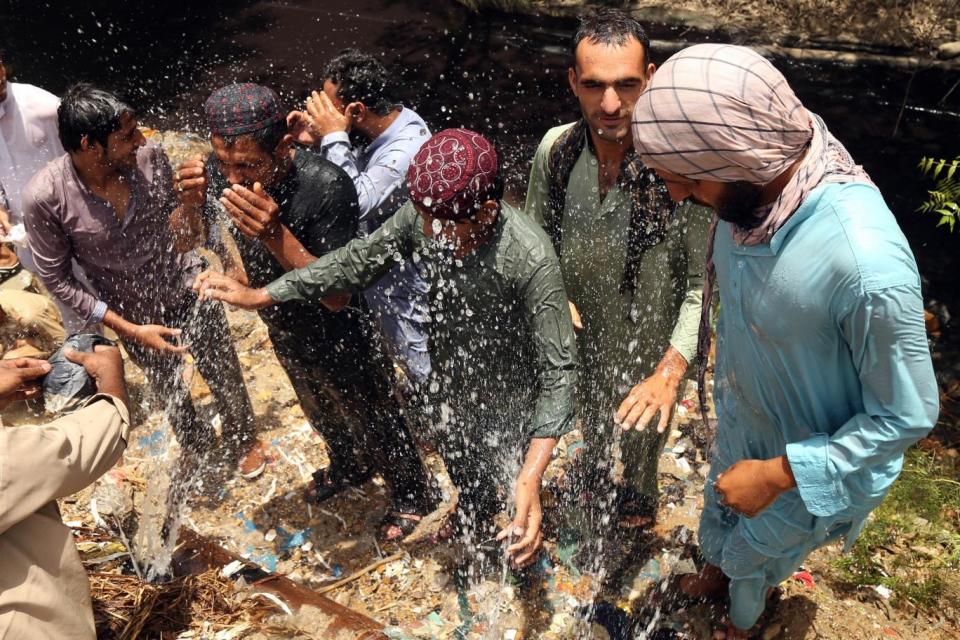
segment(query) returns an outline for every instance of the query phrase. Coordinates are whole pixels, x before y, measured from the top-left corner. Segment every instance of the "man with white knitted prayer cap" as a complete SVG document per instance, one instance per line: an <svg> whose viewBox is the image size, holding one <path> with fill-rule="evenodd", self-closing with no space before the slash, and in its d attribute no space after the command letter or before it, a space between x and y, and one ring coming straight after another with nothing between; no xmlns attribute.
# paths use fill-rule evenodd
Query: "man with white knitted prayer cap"
<svg viewBox="0 0 960 640"><path fill-rule="evenodd" d="M635 106L632 127L635 149L644 163L658 172L676 201L689 197L714 209L716 215L708 259L699 352L705 354L709 345L708 309L714 286L720 293L715 392L718 426L699 533L700 546L707 566L678 585L690 597L730 596L730 621L717 637L745 638L763 613L771 591L794 572L813 549L844 536L849 548L870 512L879 505L902 468L904 451L932 428L938 416L938 393L925 334L920 280L912 252L878 189L818 116L804 108L781 73L770 62L746 47L710 44L682 49L661 67Z"/></svg>

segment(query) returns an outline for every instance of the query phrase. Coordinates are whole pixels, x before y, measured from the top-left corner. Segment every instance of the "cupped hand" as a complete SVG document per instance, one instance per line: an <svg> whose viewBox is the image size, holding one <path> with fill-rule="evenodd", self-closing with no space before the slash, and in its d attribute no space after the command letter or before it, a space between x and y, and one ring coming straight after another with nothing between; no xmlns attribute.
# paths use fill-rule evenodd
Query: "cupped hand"
<svg viewBox="0 0 960 640"><path fill-rule="evenodd" d="M41 379L50 372L51 368L49 363L43 360L31 358L19 358L8 360L0 360L0 409L4 408L14 402L39 397L42 393Z"/></svg>

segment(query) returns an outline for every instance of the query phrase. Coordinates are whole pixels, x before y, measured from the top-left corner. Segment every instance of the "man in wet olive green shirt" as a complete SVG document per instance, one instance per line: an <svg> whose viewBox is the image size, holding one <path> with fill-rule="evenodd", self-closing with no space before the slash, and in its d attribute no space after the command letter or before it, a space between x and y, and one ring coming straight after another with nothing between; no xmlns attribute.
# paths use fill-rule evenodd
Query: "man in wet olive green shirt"
<svg viewBox="0 0 960 640"><path fill-rule="evenodd" d="M362 291L408 259L423 266L430 286L431 357L434 367L427 385L427 400L441 454L453 482L460 491L456 524L467 535L469 556L495 545L488 538L495 533L493 517L502 510L515 478L516 516L497 537L518 540L506 548L517 568L532 562L541 543L540 479L559 437L574 428L576 354L573 328L557 260L546 233L521 212L500 200L502 185L495 149L482 136L462 128L439 132L421 148L406 174L411 200L376 231L274 281L264 289L250 290L218 274L204 273L196 286L202 295L247 308L258 308L292 300L320 299L332 293Z"/></svg>
<svg viewBox="0 0 960 640"><path fill-rule="evenodd" d="M709 215L701 208L687 204L673 206L661 182L634 155L629 131L631 110L655 68L647 59L649 42L640 24L619 10L600 9L584 17L574 43L574 65L569 71L569 82L581 105L582 121L549 129L533 157L525 211L547 229L559 254L563 278L574 313L581 363L578 397L586 448L586 489L605 499L617 448L623 464L623 477L615 477L619 526L646 526L655 519L657 498L657 463L683 376L696 350ZM649 422L658 428L643 430Z"/></svg>

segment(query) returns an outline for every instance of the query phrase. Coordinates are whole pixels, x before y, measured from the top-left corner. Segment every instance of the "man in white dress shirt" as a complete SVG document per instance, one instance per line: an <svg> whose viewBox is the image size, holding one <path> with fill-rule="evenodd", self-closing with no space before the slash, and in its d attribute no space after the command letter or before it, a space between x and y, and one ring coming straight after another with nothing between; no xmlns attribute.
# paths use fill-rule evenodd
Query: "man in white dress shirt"
<svg viewBox="0 0 960 640"><path fill-rule="evenodd" d="M22 236L24 240L15 243L17 256L24 269L35 273L33 257L22 228L23 220L21 198L21 190L32 177L50 161L64 154L58 135L57 120L58 98L49 92L29 84L8 82L5 64L5 52L0 48L0 235L14 239ZM63 304L55 300L68 335L83 328L85 322ZM76 264L73 271L80 282L90 288Z"/></svg>

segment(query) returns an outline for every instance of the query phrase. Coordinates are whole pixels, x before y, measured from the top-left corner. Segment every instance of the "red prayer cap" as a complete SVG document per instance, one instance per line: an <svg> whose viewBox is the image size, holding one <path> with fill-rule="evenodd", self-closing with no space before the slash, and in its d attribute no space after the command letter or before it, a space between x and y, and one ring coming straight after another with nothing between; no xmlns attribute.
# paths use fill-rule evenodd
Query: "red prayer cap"
<svg viewBox="0 0 960 640"><path fill-rule="evenodd" d="M472 215L482 203L492 197L498 180L498 157L493 145L481 135L471 130L461 128L443 130L429 139L420 149L409 166L406 180L411 200L438 219L459 220Z"/></svg>

